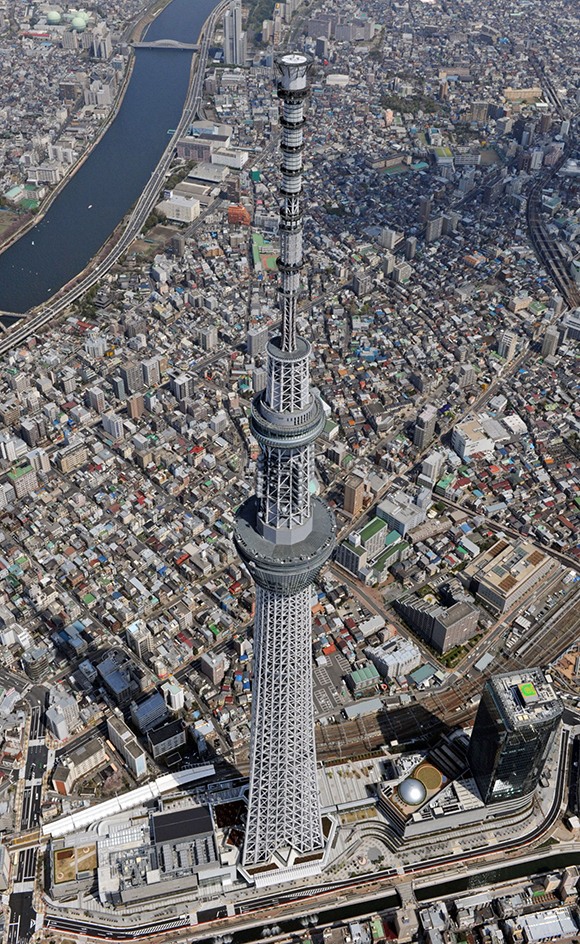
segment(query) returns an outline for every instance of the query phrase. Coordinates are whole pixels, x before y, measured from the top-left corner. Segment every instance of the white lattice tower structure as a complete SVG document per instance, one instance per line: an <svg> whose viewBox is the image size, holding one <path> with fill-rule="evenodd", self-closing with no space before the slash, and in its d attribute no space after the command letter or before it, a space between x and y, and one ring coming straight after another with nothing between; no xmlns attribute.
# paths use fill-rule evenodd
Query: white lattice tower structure
<svg viewBox="0 0 580 944"><path fill-rule="evenodd" d="M304 104L309 92L310 57L289 53L276 59L279 73L278 94L283 106L281 147L280 282L281 333L268 343L267 386L252 404L251 428L261 447L255 494L238 511L235 535L236 547L256 582L256 607L254 629L254 665L249 798L243 864L250 871L272 864L283 870L300 868L302 859L324 849L316 767L312 687L311 638L311 584L335 544L335 522L330 510L310 492L314 473L314 442L325 424L320 399L311 392L309 381L310 344L295 331L302 259L302 214L301 207Z"/></svg>

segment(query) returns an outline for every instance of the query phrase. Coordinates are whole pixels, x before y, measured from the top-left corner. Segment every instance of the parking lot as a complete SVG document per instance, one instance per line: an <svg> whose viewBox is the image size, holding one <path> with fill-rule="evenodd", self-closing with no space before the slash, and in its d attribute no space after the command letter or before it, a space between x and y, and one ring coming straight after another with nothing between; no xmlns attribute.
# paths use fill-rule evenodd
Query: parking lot
<svg viewBox="0 0 580 944"><path fill-rule="evenodd" d="M315 712L316 716L332 714L343 706L353 702L351 694L343 678L351 671L351 666L346 658L337 652L326 656L327 664L320 666L315 665L313 672L313 681Z"/></svg>

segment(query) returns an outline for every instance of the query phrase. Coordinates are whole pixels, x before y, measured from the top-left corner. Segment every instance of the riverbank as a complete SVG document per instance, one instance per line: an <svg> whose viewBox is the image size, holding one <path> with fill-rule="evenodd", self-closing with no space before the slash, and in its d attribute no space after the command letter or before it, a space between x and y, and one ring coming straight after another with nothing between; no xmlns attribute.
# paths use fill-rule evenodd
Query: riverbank
<svg viewBox="0 0 580 944"><path fill-rule="evenodd" d="M119 241L131 218L133 208L131 208L122 219L100 248L89 261L83 270L63 286L51 299L51 306L62 301L68 293L72 291L88 277L91 270L99 267ZM191 60L189 79L184 108L184 113L191 94L198 68L202 64L197 62L199 54L193 53ZM155 6L159 7L158 12L169 4L172 0L160 0ZM141 36L156 16L152 16L141 32ZM171 141L160 159L160 163L171 146Z"/></svg>
<svg viewBox="0 0 580 944"><path fill-rule="evenodd" d="M121 84L118 89L108 115L93 140L89 143L81 156L66 172L56 186L41 203L36 213L23 221L22 225L13 231L5 241L0 241L0 255L38 225L46 215L52 205L64 188L81 168L105 135L117 115L122 104L132 76L135 62L135 51L131 48ZM127 42L140 41L147 29L156 17L173 0L154 0L134 24L127 27L129 31ZM64 127L63 134L68 129Z"/></svg>
<svg viewBox="0 0 580 944"><path fill-rule="evenodd" d="M154 17L155 31L153 38L183 36L184 28L195 42L200 36L201 47L194 59L175 52L150 51L136 57L135 70L125 101L115 122L95 153L60 196L35 232L34 240L21 240L0 258L1 309L9 315L23 314L5 335L0 346L3 352L61 314L64 309L105 276L136 237L158 199L172 162L176 142L194 118L201 104L206 60L215 25L228 0L201 0L193 5L190 0L173 0L160 17ZM167 139L167 126L177 129L171 140ZM174 11L166 18L169 8Z"/></svg>
<svg viewBox="0 0 580 944"><path fill-rule="evenodd" d="M154 0L130 29L126 42L138 42L142 40L147 29L159 13L168 6L171 0Z"/></svg>

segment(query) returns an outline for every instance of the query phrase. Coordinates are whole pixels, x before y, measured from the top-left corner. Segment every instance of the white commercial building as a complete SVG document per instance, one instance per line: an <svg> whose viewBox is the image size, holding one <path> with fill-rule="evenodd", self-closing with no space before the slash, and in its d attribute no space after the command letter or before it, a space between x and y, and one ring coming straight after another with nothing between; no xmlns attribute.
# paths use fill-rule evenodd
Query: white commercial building
<svg viewBox="0 0 580 944"><path fill-rule="evenodd" d="M224 148L220 148L212 152L211 159L212 163L226 166L238 170L242 169L247 162L249 155L247 151L241 150L236 150Z"/></svg>
<svg viewBox="0 0 580 944"><path fill-rule="evenodd" d="M184 688L174 678L165 682L161 686L161 690L167 705L172 712L180 711L184 706Z"/></svg>
<svg viewBox="0 0 580 944"><path fill-rule="evenodd" d="M462 459L471 457L476 454L481 454L489 457L493 456L495 447L493 440L489 438L479 420L475 419L469 419L461 423L456 425L453 430L452 435L452 446L455 451Z"/></svg>
<svg viewBox="0 0 580 944"><path fill-rule="evenodd" d="M400 490L386 498L377 506L377 516L387 522L390 527L398 532L404 537L411 530L424 522L426 517L426 510L418 506L413 499L403 491Z"/></svg>
<svg viewBox="0 0 580 944"><path fill-rule="evenodd" d="M145 752L136 739L133 733L127 726L122 719L115 716L107 718L107 727L110 740L120 754L131 771L136 778L143 776L147 771L147 758Z"/></svg>
<svg viewBox="0 0 580 944"><path fill-rule="evenodd" d="M423 460L421 472L423 476L431 482L436 482L440 476L441 471L444 463L444 458L442 454L436 451L434 451Z"/></svg>
<svg viewBox="0 0 580 944"><path fill-rule="evenodd" d="M120 416L111 411L102 414L102 423L104 431L111 436L115 440L123 439L124 431L123 422Z"/></svg>
<svg viewBox="0 0 580 944"><path fill-rule="evenodd" d="M164 214L169 219L181 222L191 222L199 216L200 210L200 201L194 198L180 195L169 192L168 196L155 207L157 211Z"/></svg>
<svg viewBox="0 0 580 944"><path fill-rule="evenodd" d="M552 941L560 939L569 939L577 936L578 930L569 907L564 907L538 912L517 918L517 925L522 929L525 941L529 944L537 944L544 941Z"/></svg>
<svg viewBox="0 0 580 944"><path fill-rule="evenodd" d="M379 646L365 648L365 653L383 677L392 679L407 675L423 662L421 653L417 646L407 639L400 637L394 637L387 640Z"/></svg>

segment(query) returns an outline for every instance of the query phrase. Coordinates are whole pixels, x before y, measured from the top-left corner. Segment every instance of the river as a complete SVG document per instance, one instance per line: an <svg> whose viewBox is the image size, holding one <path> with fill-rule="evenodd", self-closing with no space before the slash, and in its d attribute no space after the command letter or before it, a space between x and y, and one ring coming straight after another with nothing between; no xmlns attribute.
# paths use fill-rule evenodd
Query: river
<svg viewBox="0 0 580 944"><path fill-rule="evenodd" d="M185 51L159 50L137 50L133 73L118 114L108 130L82 166L64 188L41 221L0 256L0 310L21 313L46 301L65 284L82 271L139 196L169 140L167 131L176 127L180 118L189 82L191 54ZM203 23L217 4L217 0L173 0L151 23L146 35L148 40L174 39L186 42L197 42Z"/></svg>

